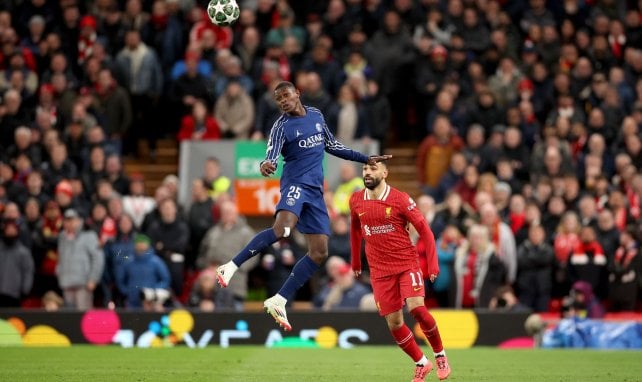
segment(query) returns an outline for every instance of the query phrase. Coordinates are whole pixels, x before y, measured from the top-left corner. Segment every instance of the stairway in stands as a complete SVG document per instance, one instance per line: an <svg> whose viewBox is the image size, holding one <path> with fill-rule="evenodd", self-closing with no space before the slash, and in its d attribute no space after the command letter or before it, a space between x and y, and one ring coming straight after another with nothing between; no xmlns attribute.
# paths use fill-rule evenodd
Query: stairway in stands
<svg viewBox="0 0 642 382"><path fill-rule="evenodd" d="M398 143L396 146L385 149L385 154L389 154L394 157L388 163L389 170L388 183L394 187L409 194L411 197L416 198L421 195L421 191L417 179L416 164L415 166L418 145L415 143Z"/></svg>
<svg viewBox="0 0 642 382"><path fill-rule="evenodd" d="M157 147L156 160L152 162L149 153L149 149L146 142L139 142L139 148L140 158L126 158L124 161L124 169L126 174L131 176L134 173L140 173L144 175L147 195L153 196L155 190L162 182L165 177L170 174L178 175L178 162L179 158L178 145L176 141L172 139L162 139L158 141Z"/></svg>

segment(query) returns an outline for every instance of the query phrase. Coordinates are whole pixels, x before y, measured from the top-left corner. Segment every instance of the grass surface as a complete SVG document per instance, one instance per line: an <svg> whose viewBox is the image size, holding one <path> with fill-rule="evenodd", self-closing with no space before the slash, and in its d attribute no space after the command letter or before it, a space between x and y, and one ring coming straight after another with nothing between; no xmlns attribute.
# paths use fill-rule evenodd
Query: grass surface
<svg viewBox="0 0 642 382"><path fill-rule="evenodd" d="M250 346L236 346L226 349L211 347L204 349L191 349L184 347L165 349L125 349L114 347L74 346L70 348L0 348L0 381L217 381L259 381L263 382L280 381L410 381L415 367L398 348L390 346L374 347L359 347L351 350L291 349L272 349ZM476 348L465 350L449 350L448 354L453 372L449 380L458 381L639 381L642 377L642 352L624 352L569 350L502 350L487 348ZM438 381L433 370L426 381Z"/></svg>

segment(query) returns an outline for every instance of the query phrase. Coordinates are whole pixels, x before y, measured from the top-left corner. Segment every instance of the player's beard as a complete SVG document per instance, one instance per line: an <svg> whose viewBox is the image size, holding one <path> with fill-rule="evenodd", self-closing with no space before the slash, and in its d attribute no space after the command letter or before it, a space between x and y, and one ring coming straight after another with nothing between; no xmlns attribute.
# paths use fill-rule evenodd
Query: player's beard
<svg viewBox="0 0 642 382"><path fill-rule="evenodd" d="M364 177L364 184L367 189L372 190L373 190L381 183L382 179L383 178L368 177Z"/></svg>

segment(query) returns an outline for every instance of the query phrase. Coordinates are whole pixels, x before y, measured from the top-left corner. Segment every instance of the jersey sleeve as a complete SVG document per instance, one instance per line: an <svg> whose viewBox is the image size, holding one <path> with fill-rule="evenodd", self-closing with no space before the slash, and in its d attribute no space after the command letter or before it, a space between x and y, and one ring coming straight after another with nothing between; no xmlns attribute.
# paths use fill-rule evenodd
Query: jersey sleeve
<svg viewBox="0 0 642 382"><path fill-rule="evenodd" d="M323 123L324 140L325 146L325 151L337 157L347 160L363 163L368 163L368 157L361 153L353 150L347 147L337 140L334 136L330 131L322 115L321 116Z"/></svg>
<svg viewBox="0 0 642 382"><path fill-rule="evenodd" d="M354 193L349 202L350 210L350 215L351 219L350 224L350 231L351 253L351 266L353 271L361 271L361 248L362 240L361 225L360 220L358 214L355 210L354 205Z"/></svg>
<svg viewBox="0 0 642 382"><path fill-rule="evenodd" d="M419 240L422 242L425 249L425 253L429 274L439 274L439 268L434 235L424 217L418 209L413 199L404 193L400 200L404 208L406 218L415 228L419 234Z"/></svg>
<svg viewBox="0 0 642 382"><path fill-rule="evenodd" d="M284 128L284 124L285 120L282 116L275 121L272 127L268 141L267 146L266 155L265 159L261 163L261 165L266 162L271 162L276 168L277 164L277 160L281 152L285 139Z"/></svg>

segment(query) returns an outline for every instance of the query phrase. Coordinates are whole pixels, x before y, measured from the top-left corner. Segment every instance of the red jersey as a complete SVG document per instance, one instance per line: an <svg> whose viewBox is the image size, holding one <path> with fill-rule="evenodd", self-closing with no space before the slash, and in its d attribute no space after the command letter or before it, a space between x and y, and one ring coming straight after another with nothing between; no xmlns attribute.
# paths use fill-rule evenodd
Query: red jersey
<svg viewBox="0 0 642 382"><path fill-rule="evenodd" d="M387 185L378 200L370 200L366 189L354 192L350 199L351 221L351 244L352 266L353 270L360 271L361 267L360 257L362 240L365 240L366 255L370 268L372 279L399 273L411 268L419 268L418 255L407 230L408 223L412 224L420 235L420 239L424 241L430 273L439 274L435 245L434 236L421 212L416 207L416 202L407 194Z"/></svg>

